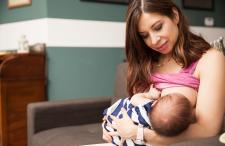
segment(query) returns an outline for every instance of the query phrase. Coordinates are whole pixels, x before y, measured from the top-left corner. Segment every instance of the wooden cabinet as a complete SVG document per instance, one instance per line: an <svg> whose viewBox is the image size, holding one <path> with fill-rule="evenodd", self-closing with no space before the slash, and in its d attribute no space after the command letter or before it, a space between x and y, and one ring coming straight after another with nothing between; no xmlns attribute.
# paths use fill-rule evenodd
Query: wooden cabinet
<svg viewBox="0 0 225 146"><path fill-rule="evenodd" d="M29 103L34 102L41 101L45 100L45 84L46 80L45 67L45 53L37 53L19 54L15 54L1 55L0 58L0 146L27 146L27 115L26 108Z"/></svg>

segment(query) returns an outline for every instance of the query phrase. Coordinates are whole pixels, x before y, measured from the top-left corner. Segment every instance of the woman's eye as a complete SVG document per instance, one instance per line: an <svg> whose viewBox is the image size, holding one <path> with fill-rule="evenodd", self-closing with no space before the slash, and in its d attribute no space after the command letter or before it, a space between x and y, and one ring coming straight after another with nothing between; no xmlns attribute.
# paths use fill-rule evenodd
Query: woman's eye
<svg viewBox="0 0 225 146"><path fill-rule="evenodd" d="M139 35L144 39L145 39L149 36L146 34L147 35L142 34L144 35Z"/></svg>
<svg viewBox="0 0 225 146"><path fill-rule="evenodd" d="M149 36L146 35L141 37L143 38L144 39L145 39Z"/></svg>
<svg viewBox="0 0 225 146"><path fill-rule="evenodd" d="M154 29L156 30L154 31L158 31L161 30L162 26L162 24L157 25Z"/></svg>

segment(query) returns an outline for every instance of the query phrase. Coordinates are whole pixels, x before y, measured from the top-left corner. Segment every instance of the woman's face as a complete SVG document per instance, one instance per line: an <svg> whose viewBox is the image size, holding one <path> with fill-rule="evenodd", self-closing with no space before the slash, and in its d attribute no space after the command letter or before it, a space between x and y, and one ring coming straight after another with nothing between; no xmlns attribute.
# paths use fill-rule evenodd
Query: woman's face
<svg viewBox="0 0 225 146"><path fill-rule="evenodd" d="M172 49L173 49L178 37L178 27L177 25L179 21L179 18L176 12L175 15L174 19L155 13L142 13L138 26L138 31L140 35L143 39L147 46L158 52L162 54L167 54L171 53Z"/></svg>

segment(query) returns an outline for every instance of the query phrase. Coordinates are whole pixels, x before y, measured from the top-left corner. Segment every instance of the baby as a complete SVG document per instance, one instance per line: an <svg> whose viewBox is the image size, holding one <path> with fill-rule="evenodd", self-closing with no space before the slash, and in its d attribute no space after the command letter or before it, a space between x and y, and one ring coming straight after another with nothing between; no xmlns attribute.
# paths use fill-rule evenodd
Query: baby
<svg viewBox="0 0 225 146"><path fill-rule="evenodd" d="M125 108L129 116L135 124L152 129L157 133L161 135L168 136L175 136L179 134L185 130L189 125L192 121L192 108L191 104L187 98L181 94L175 93L168 94L160 97L160 92L156 89L152 85L148 93L139 93L134 95L130 98L121 99L105 110L103 114L106 118L106 121L102 123L103 128L107 131L116 131L112 127L113 122L110 115L114 115L118 118L122 118L121 108ZM134 141L130 139L126 139L122 145L148 145L143 142L139 141ZM118 136L113 136L112 143L116 145L120 145L122 139Z"/></svg>

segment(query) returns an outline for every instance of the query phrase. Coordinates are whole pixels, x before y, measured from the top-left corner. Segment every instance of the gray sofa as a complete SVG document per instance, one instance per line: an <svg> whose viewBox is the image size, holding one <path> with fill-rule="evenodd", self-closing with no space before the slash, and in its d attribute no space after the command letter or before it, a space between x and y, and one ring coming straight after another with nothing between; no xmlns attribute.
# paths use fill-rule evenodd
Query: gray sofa
<svg viewBox="0 0 225 146"><path fill-rule="evenodd" d="M62 101L50 101L37 103L33 103L28 105L28 146L75 146L89 144L99 143L103 143L101 126L102 114L103 109L109 106L111 102L113 102L118 99L114 97L126 97L125 82L126 77L125 76L127 68L127 63L123 63L118 65L116 77L115 88L115 96L112 98L108 97L104 97L84 99L77 99ZM192 141L188 141L172 145L175 146L220 146L224 145L218 141L218 136L215 137Z"/></svg>

